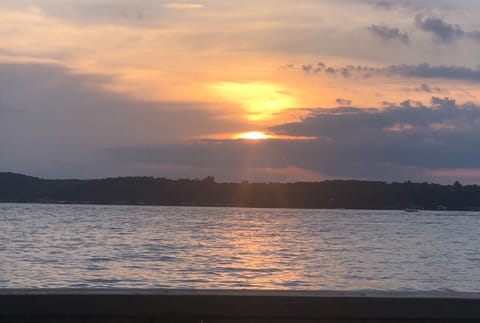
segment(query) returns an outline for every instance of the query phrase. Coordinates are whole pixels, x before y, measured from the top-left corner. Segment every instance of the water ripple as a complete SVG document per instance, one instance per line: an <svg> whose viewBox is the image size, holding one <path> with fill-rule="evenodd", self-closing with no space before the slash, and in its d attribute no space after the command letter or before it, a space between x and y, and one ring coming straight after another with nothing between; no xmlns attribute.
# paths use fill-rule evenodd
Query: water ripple
<svg viewBox="0 0 480 323"><path fill-rule="evenodd" d="M475 212L421 212L409 214L398 211L307 210L218 208L11 204L0 204L0 288L50 287L55 288L63 287L208 288L379 290L437 290L480 291L480 217Z"/></svg>

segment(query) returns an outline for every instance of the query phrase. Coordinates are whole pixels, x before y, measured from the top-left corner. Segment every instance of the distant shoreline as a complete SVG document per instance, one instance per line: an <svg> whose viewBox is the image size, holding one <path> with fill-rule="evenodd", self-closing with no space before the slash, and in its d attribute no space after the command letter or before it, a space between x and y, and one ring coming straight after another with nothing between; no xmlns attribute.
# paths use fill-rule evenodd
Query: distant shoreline
<svg viewBox="0 0 480 323"><path fill-rule="evenodd" d="M51 180L11 173L0 173L0 203L30 203L53 204L155 206L212 207L278 208L297 209L347 209L370 210L404 210L410 212L421 210L454 211L480 211L480 185L462 185L457 182L452 185L407 182L401 183L390 183L371 181L349 180L332 180L320 182L278 183L217 183L212 176L202 179L181 179L173 180L164 178L144 177L122 177L87 180Z"/></svg>
<svg viewBox="0 0 480 323"><path fill-rule="evenodd" d="M77 206L115 206L138 207L169 207L202 208L217 208L262 209L306 210L339 210L337 211L346 210L371 211L405 211L405 213L410 213L410 211L405 209L383 208L318 208L296 207L263 207L227 205L204 205L170 204L155 204L111 203L97 203L81 202L83 203L74 202L44 201L46 202L34 201L23 201L19 202L9 201L0 201L0 205L13 204L24 205L28 204L41 205L54 205ZM426 211L431 212L435 211L440 212L480 212L480 207L479 209L457 210L452 209L450 210L426 209L417 209L413 212L419 212Z"/></svg>

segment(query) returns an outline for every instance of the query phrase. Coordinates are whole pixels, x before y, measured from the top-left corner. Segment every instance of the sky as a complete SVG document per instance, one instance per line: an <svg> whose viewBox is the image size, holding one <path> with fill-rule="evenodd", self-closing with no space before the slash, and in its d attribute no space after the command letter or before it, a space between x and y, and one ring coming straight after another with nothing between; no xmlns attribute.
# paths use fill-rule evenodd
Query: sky
<svg viewBox="0 0 480 323"><path fill-rule="evenodd" d="M153 176L173 178L202 178L213 175L218 181L315 181L331 179L353 179L450 183L480 183L480 2L476 0L200 0L196 1L138 0L0 0L0 170L48 178L88 178L118 176Z"/></svg>

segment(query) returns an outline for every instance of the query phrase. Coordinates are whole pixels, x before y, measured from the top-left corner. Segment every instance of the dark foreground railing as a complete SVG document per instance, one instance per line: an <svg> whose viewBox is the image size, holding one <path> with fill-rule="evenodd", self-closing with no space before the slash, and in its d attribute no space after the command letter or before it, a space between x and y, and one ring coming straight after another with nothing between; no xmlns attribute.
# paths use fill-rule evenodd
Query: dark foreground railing
<svg viewBox="0 0 480 323"><path fill-rule="evenodd" d="M480 322L480 293L400 293L378 292L317 292L283 291L222 291L188 290L131 290L73 289L60 290L44 289L0 290L0 322L199 322L229 322L233 323L250 322L260 323L273 322L303 322L307 323L320 322L402 322Z"/></svg>

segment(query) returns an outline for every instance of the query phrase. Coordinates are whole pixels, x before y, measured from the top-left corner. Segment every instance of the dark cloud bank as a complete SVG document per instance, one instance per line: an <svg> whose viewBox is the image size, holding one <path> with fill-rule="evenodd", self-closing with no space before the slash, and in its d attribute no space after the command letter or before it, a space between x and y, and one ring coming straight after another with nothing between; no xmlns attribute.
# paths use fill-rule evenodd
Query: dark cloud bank
<svg viewBox="0 0 480 323"><path fill-rule="evenodd" d="M351 107L327 109L316 109L306 118L300 122L290 123L276 126L270 129L274 133L293 136L315 136L316 140L271 140L251 143L240 140L204 141L178 145L117 148L110 151L115 159L127 162L137 161L199 167L238 168L273 168L296 167L313 171L332 177L366 178L392 180L426 180L440 182L453 179L432 176L435 170L480 168L480 107L472 104L459 105L453 99L433 97L430 105L424 105L418 102L408 101L382 110L376 109L363 109Z"/></svg>

